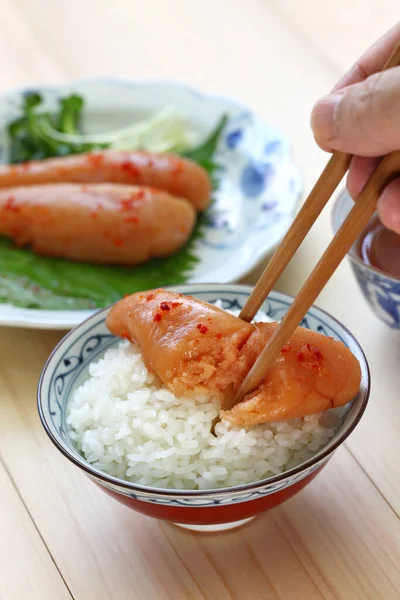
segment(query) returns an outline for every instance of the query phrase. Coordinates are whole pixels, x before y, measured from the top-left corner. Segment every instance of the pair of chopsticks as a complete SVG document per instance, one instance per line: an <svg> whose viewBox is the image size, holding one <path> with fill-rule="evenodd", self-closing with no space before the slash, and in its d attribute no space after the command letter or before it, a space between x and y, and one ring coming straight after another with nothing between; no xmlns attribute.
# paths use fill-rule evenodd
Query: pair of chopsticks
<svg viewBox="0 0 400 600"><path fill-rule="evenodd" d="M238 403L261 383L270 367L324 287L364 229L376 211L378 199L382 190L400 171L400 151L386 155L364 187L351 211L300 291L282 320L245 379L232 401L223 408L228 410ZM247 322L251 322L276 282L290 261L349 168L352 156L341 152L334 152L297 216L260 278L238 317ZM385 65L384 70L400 65L400 42Z"/></svg>

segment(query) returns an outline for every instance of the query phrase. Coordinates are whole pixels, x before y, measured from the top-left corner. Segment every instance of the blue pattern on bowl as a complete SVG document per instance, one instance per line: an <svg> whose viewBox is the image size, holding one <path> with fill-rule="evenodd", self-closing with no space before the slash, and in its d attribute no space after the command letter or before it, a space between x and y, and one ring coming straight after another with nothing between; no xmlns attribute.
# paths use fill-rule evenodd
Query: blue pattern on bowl
<svg viewBox="0 0 400 600"><path fill-rule="evenodd" d="M392 328L396 329L400 329L400 280L393 278L386 274L374 268L367 265L351 250L347 257L350 259L352 269L356 277L358 283L366 299L372 308L375 314L383 321ZM335 233L350 211L353 205L353 201L347 192L342 192L339 196L334 207L332 220Z"/></svg>
<svg viewBox="0 0 400 600"><path fill-rule="evenodd" d="M366 266L352 260L351 265L360 287L369 303L377 315L386 323L391 327L400 329L400 281L395 281L382 274L372 271Z"/></svg>
<svg viewBox="0 0 400 600"><path fill-rule="evenodd" d="M118 342L108 331L105 324L107 309L100 311L68 334L52 354L43 372L39 386L39 411L43 425L51 439L64 454L84 469L93 478L107 488L133 498L148 502L173 506L212 506L248 501L271 494L304 478L325 463L335 449L354 427L364 411L369 393L369 376L367 363L361 349L350 333L334 319L314 306L308 313L302 324L306 327L337 339L348 345L360 362L362 371L362 385L358 397L341 411L343 422L342 428L325 448L319 451L315 457L299 467L280 475L272 477L267 480L230 488L202 491L179 491L148 488L119 480L101 473L89 465L72 445L67 433L65 403L75 388L83 382L89 363L98 358L109 347ZM182 286L175 289L184 293L190 293L207 302L221 300L225 309L241 309L249 294L251 288L243 286L200 285L196 286ZM273 291L261 308L273 319L280 321L293 300L289 297Z"/></svg>

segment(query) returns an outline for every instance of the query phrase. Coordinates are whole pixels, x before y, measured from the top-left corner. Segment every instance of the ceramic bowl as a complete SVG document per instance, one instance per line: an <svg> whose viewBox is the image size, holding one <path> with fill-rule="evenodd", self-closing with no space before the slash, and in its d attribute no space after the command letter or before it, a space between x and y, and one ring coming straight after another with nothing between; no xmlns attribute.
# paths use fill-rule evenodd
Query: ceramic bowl
<svg viewBox="0 0 400 600"><path fill-rule="evenodd" d="M370 386L369 370L363 351L351 333L335 319L320 309L312 307L303 322L304 326L342 341L347 345L360 362L362 373L361 391L352 402L339 410L341 425L333 438L309 460L297 467L265 480L239 486L214 490L188 491L151 488L120 480L98 471L76 451L69 437L66 422L66 407L74 389L82 383L86 376L89 363L100 358L105 350L119 341L110 334L105 324L108 308L98 312L67 334L54 350L43 369L38 388L38 404L41 421L48 435L60 452L98 484L109 494L130 507L148 516L200 530L219 529L235 526L283 502L307 486L320 472L337 449L351 433L359 421L366 407ZM225 309L240 309L251 292L251 287L238 285L200 285L177 286L176 291L210 302L221 299ZM286 295L273 291L261 308L274 320L280 320L294 299Z"/></svg>
<svg viewBox="0 0 400 600"><path fill-rule="evenodd" d="M365 264L352 248L348 255L352 268L362 292L375 314L383 321L392 328L396 329L400 329L400 280L390 276L379 270L371 266ZM343 191L338 197L334 205L332 216L332 221L335 234L350 211L354 203L347 191Z"/></svg>

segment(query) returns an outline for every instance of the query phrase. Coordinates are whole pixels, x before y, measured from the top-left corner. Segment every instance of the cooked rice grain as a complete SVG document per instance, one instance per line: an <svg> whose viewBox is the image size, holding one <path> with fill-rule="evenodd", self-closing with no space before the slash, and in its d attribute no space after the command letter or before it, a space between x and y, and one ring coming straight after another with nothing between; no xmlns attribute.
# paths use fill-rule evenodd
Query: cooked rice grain
<svg viewBox="0 0 400 600"><path fill-rule="evenodd" d="M147 371L137 346L125 341L105 352L104 357L89 366L89 379L74 392L68 408L67 422L71 439L77 448L92 466L110 475L146 486L180 489L212 489L247 483L278 474L308 459L331 439L340 420L332 411L299 419L256 426L248 431L223 421L216 426L216 438L210 432L212 421L218 415L219 407L215 400L200 397L195 400L184 398L178 399L152 374Z"/></svg>

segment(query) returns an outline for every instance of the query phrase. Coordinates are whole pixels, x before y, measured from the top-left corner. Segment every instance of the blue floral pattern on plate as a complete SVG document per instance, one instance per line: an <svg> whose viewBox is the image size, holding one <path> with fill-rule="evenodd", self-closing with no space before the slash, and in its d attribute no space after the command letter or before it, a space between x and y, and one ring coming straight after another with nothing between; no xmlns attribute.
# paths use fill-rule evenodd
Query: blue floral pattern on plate
<svg viewBox="0 0 400 600"><path fill-rule="evenodd" d="M99 358L106 349L118 342L108 331L105 324L106 309L96 314L78 328L70 333L53 353L43 373L39 387L39 411L46 430L52 440L62 452L87 469L87 464L74 448L69 438L66 423L66 400L77 386L83 382L90 362ZM284 477L278 477L233 489L212 490L207 492L185 492L151 489L117 480L103 475L89 466L88 474L100 484L122 494L142 501L173 506L206 506L227 504L248 501L271 494L302 479L320 467L329 457L331 452L325 453L324 449L317 454L317 458L300 470L294 470ZM359 396L342 411L343 426L327 447L333 447L339 436L349 431L360 416L360 407L365 406L368 395L368 368L362 351L350 333L330 316L314 307L308 313L302 324L313 330L335 338L346 344L360 361L362 372L362 384ZM250 288L243 286L233 286L204 285L195 287L185 286L175 289L184 293L189 293L207 302L221 300L224 308L233 310L242 308L250 292ZM274 320L280 320L288 309L292 299L282 294L273 291L261 308Z"/></svg>

